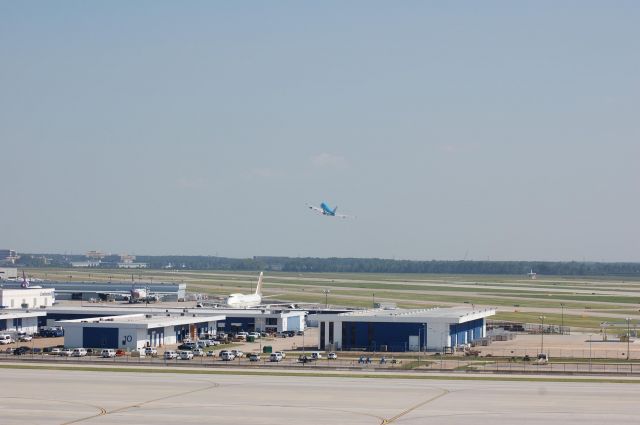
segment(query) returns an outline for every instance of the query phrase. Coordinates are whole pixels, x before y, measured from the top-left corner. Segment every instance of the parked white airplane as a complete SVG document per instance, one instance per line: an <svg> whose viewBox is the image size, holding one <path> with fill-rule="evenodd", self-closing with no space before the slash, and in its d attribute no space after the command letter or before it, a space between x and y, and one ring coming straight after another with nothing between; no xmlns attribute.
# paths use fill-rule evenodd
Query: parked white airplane
<svg viewBox="0 0 640 425"><path fill-rule="evenodd" d="M261 291L263 278L263 272L261 272L258 279L258 282L255 293L250 295L237 293L235 294L230 294L225 301L225 306L235 308L242 308L255 307L260 305L262 301L262 295Z"/></svg>

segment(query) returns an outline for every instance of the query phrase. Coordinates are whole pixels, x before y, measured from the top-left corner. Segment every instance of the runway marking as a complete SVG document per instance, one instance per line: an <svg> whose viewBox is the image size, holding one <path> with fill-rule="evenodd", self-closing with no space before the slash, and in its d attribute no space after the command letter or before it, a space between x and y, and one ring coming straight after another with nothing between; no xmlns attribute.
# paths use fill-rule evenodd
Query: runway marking
<svg viewBox="0 0 640 425"><path fill-rule="evenodd" d="M84 420L101 416L107 414L107 410L100 406L82 402L52 399L33 398L27 397L0 397L0 399L19 399L33 401L46 401L60 403L65 403L75 405L82 405L90 407L97 409L99 413L82 418L81 420ZM75 421L69 422L64 423L64 425L74 423L80 421L79 419Z"/></svg>
<svg viewBox="0 0 640 425"><path fill-rule="evenodd" d="M450 390L444 389L440 389L441 393L433 397L408 408L396 415L391 418L382 420L381 425L389 424L394 422L400 418L425 405L434 401L450 393Z"/></svg>
<svg viewBox="0 0 640 425"><path fill-rule="evenodd" d="M215 382L205 387L167 395L165 396L122 407L115 409L109 411L103 408L99 407L102 411L98 414L76 419L72 421L62 423L61 425L69 425L89 420L98 417L122 412L134 408L139 408L147 404L172 398L220 387L220 384Z"/></svg>

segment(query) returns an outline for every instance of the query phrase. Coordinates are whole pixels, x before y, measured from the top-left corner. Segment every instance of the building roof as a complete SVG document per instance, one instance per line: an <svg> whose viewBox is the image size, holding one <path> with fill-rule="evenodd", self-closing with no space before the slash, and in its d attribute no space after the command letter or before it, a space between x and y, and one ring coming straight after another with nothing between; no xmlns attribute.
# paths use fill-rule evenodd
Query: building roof
<svg viewBox="0 0 640 425"><path fill-rule="evenodd" d="M8 310L4 309L0 311L0 320L21 318L32 317L37 317L46 316L46 311L42 310Z"/></svg>
<svg viewBox="0 0 640 425"><path fill-rule="evenodd" d="M314 317L319 320L350 321L363 321L386 322L390 321L405 322L438 322L442 321L452 323L462 323L490 316L495 315L496 310L491 308L483 309L475 309L464 307L454 307L450 308L408 309L395 309L391 310L377 309L360 310L335 314L319 314Z"/></svg>
<svg viewBox="0 0 640 425"><path fill-rule="evenodd" d="M189 314L177 315L154 316L142 314L130 314L126 315L109 316L96 318L87 318L57 321L65 325L76 324L83 326L90 323L92 327L112 327L115 325L119 327L153 328L182 325L207 322L221 321L225 319L225 315L205 316L198 316Z"/></svg>
<svg viewBox="0 0 640 425"><path fill-rule="evenodd" d="M184 313L190 315L195 314L199 316L214 315L222 315L230 317L284 317L299 316L307 313L304 311L293 311L277 309L227 309L205 308L182 308L160 307L150 307L146 305L123 305L117 306L109 305L73 306L57 305L48 308L49 313L70 314L78 314L82 313L91 314L120 315L135 314L135 313L156 315L171 314L179 314Z"/></svg>

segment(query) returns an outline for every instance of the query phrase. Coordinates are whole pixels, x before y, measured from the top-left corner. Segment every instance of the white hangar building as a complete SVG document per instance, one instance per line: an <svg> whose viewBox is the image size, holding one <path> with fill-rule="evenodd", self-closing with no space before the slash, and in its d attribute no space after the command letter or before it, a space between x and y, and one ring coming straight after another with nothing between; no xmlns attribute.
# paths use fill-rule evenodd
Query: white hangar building
<svg viewBox="0 0 640 425"><path fill-rule="evenodd" d="M148 314L126 314L128 315L108 316L82 319L64 320L57 323L64 327L65 335L64 343L65 347L108 348L133 350L149 346L153 347L179 343L186 337L195 337L199 335L215 331L217 322L225 319L224 315L201 316L180 314L168 314L155 316Z"/></svg>
<svg viewBox="0 0 640 425"><path fill-rule="evenodd" d="M52 306L55 301L54 289L52 288L31 287L27 288L14 288L12 289L4 287L6 288L0 288L0 308L8 308L12 309L27 308L36 308Z"/></svg>
<svg viewBox="0 0 640 425"><path fill-rule="evenodd" d="M388 310L379 309L354 311L336 314L321 314L310 316L310 320L318 320L320 328L318 348L322 350L387 351L397 352L414 351L441 351L446 347L456 347L484 337L486 333L486 317L495 315L495 309L486 309L480 310L461 307L409 310L400 309Z"/></svg>
<svg viewBox="0 0 640 425"><path fill-rule="evenodd" d="M0 332L5 333L12 333L25 332L29 334L34 334L38 332L38 318L47 316L45 311L12 310L0 310Z"/></svg>

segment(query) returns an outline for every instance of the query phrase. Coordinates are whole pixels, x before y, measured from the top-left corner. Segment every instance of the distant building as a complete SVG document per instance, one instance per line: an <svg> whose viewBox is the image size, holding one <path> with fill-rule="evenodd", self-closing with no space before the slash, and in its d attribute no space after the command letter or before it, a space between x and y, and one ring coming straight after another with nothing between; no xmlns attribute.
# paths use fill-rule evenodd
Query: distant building
<svg viewBox="0 0 640 425"><path fill-rule="evenodd" d="M98 260L89 260L87 261L73 261L70 263L72 267L87 268L95 267L99 267L102 261Z"/></svg>
<svg viewBox="0 0 640 425"><path fill-rule="evenodd" d="M13 267L1 267L0 270L0 280L13 280L17 279L18 274L17 273L17 268Z"/></svg>
<svg viewBox="0 0 640 425"><path fill-rule="evenodd" d="M147 268L149 264L145 263L125 262L116 263L118 268L134 269Z"/></svg>
<svg viewBox="0 0 640 425"><path fill-rule="evenodd" d="M54 288L41 288L37 287L25 288L8 288L0 288L0 308L20 309L21 308L36 308L52 306L55 301Z"/></svg>
<svg viewBox="0 0 640 425"><path fill-rule="evenodd" d="M5 249L0 249L0 262L5 262L13 264L20 258L17 254L15 250Z"/></svg>
<svg viewBox="0 0 640 425"><path fill-rule="evenodd" d="M106 257L106 254L98 251L92 250L93 251L89 251L84 255L88 258L94 260L101 260Z"/></svg>

